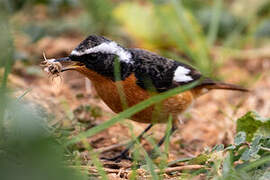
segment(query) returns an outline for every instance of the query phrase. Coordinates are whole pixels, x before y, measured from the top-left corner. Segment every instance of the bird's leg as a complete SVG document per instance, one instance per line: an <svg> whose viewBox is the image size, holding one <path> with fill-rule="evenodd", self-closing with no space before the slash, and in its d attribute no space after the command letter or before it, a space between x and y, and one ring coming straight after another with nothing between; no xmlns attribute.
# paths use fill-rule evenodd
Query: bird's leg
<svg viewBox="0 0 270 180"><path fill-rule="evenodd" d="M160 147L164 142L168 135L169 137L174 133L174 131L177 129L175 125L173 124L172 128L168 131L168 134L166 132L165 134L162 138L158 143L157 146ZM154 149L150 151L149 155L151 158L155 158L156 154L156 152Z"/></svg>
<svg viewBox="0 0 270 180"><path fill-rule="evenodd" d="M166 138L167 134L165 132L165 134L160 141L159 140L158 147L159 147L163 144ZM176 129L175 125L174 127L173 125L169 132L169 137L173 134Z"/></svg>
<svg viewBox="0 0 270 180"><path fill-rule="evenodd" d="M150 124L138 137L129 144L125 150L124 150L118 155L112 158L104 158L102 159L113 161L118 161L122 159L132 160L128 155L128 153L131 147L132 148L138 139L138 141L140 141L145 133L150 130L153 126L153 124Z"/></svg>

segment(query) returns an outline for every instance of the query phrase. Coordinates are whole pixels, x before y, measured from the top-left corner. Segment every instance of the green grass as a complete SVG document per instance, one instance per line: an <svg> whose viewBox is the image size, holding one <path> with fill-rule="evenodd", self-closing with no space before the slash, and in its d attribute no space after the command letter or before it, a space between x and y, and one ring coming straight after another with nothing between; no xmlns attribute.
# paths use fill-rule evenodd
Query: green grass
<svg viewBox="0 0 270 180"><path fill-rule="evenodd" d="M0 168L1 179L36 179L40 176L44 176L44 179L83 179L100 177L104 180L108 178L99 156L87 142L87 138L96 135L100 132L150 106L195 86L198 82L185 86L173 89L167 92L156 95L130 108L126 108L125 96L120 96L125 110L109 120L88 130L81 132L75 136L72 132L57 127L50 127L47 123L51 117L45 113L35 113L40 108L28 106L24 100L24 96L31 93L31 89L25 89L23 94L16 99L9 96L11 91L8 87L9 83L8 78L12 70L16 55L19 51L14 44L14 32L29 37L33 43L49 35L55 38L65 33L69 35L73 33L77 34L96 33L120 39L125 43L141 42L142 48L151 46L159 48L160 52L167 52L178 60L184 60L200 69L207 76L218 76L218 70L223 64L211 56L211 51L217 44L223 49L235 49L240 50L247 46L256 46L253 41L260 41L253 36L259 22L267 19L269 15L258 14L259 10L255 10L253 14L247 13L241 16L234 15L239 21L234 28L226 31L225 35L220 36L220 32L224 27L224 11L232 14L230 4L223 0L209 1L190 0L187 6L187 1L176 0L164 1L148 1L144 4L140 4L134 1L132 5L137 7L139 11L125 11L125 16L120 19L116 17L116 11L121 11L117 8L128 2L114 3L109 0L103 0L94 2L83 0L75 6L61 1L50 15L48 21L36 23L28 22L24 25L16 23L12 17L18 13L24 13L29 16L28 12L38 1L28 2L24 4L18 4L14 1L4 1L0 3L1 12L0 17L0 48L1 52L0 59L0 78L1 82L0 101ZM248 113L237 121L237 133L234 144L227 147L218 144L212 151L206 151L194 158L182 158L177 161L187 164L201 164L205 166L198 170L192 170L182 171L182 177L188 179L202 173L207 179L250 179L266 177L269 169L270 155L269 127L269 118L262 118L252 113ZM145 168L152 179L161 179L163 171L176 162L167 162L169 150L169 136L167 136L164 145L164 150L159 149L152 137L145 137L162 160L158 163L152 160L135 137L132 126L130 129L132 136L131 140L136 141L133 150L132 179L136 179L137 169ZM138 23L144 19L149 19L157 23L155 31L151 31L152 26L148 24L144 27L145 32L135 33L128 30L129 16L140 18L141 8L149 6L152 13L133 22ZM70 168L82 166L79 149L74 144L81 142L92 160L86 166L96 167L98 175L90 175L86 177L85 172L81 172L80 168ZM61 20L67 18L60 13L69 11L65 10L83 11L79 17L85 17L86 21L82 20L74 23ZM208 19L206 31L203 22L199 20L196 13L204 9L208 8L212 15ZM115 63L115 78L120 80L119 71L119 63ZM54 8L50 0L41 2L50 9ZM65 110L72 120L72 110L66 105ZM172 123L168 120L166 134L168 133ZM32 54L25 58L30 59L40 54ZM121 84L118 85L119 92L123 92ZM24 171L28 176L19 176ZM24 164L24 167L17 165ZM62 24L58 26L60 20ZM13 172L17 172L18 176Z"/></svg>

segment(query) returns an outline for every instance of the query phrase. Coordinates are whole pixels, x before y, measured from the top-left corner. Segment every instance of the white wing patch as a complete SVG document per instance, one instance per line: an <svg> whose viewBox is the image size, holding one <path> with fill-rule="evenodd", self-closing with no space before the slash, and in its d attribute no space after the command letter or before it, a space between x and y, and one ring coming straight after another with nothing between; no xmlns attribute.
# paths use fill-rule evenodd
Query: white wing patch
<svg viewBox="0 0 270 180"><path fill-rule="evenodd" d="M178 66L174 73L174 75L173 80L177 82L186 82L191 81L193 80L191 76L187 75L190 71L190 69L188 69L182 66Z"/></svg>
<svg viewBox="0 0 270 180"><path fill-rule="evenodd" d="M118 56L120 61L128 63L133 63L132 58L132 57L131 53L125 50L121 47L115 42L106 42L99 45L89 49L87 49L84 51L79 51L73 50L71 54L72 55L81 56L86 54L97 53L99 52L102 53L114 54Z"/></svg>

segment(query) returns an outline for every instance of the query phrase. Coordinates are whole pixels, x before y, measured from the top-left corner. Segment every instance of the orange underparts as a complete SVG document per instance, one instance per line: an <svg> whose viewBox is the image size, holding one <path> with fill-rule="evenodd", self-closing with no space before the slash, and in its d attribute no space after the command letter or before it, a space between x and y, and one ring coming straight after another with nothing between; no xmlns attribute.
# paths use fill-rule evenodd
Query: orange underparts
<svg viewBox="0 0 270 180"><path fill-rule="evenodd" d="M142 111L133 115L130 119L138 122L145 123L166 123L171 113L175 121L178 115L185 111L192 103L195 97L197 97L201 90L197 89L192 91L186 91L165 100L158 104L145 109ZM117 83L89 69L84 66L79 66L74 69L81 73L89 78L93 84L98 94L103 101L116 113L122 112L124 108L123 109L123 104L120 99L119 92L119 88L117 88ZM128 107L130 107L136 104L149 98L150 97L150 93L136 84L136 78L134 74L131 74L130 76L121 82L124 93L124 98Z"/></svg>

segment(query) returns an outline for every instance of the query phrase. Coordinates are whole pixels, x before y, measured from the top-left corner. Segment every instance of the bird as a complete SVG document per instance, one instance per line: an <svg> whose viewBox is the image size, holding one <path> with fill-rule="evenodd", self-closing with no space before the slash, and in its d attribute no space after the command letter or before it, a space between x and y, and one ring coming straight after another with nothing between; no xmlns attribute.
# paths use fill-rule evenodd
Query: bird
<svg viewBox="0 0 270 180"><path fill-rule="evenodd" d="M171 116L172 118L172 127L170 131L170 135L177 129L178 117L189 108L198 97L214 89L235 90L237 91L248 92L248 89L232 84L216 81L206 77L192 66L176 60L170 59L149 51L137 48L127 48L122 46L116 42L105 37L97 35L90 35L85 39L71 52L69 56L56 59L45 59L42 66L46 66L46 71L57 75L61 72L70 71L77 71L90 79L98 95L113 112L118 113L147 99L156 94L162 93L177 87L185 86L199 80L199 83L195 87L164 100L159 104L161 108L155 114L155 104L131 116L130 119L137 122L149 124L145 130L138 136L139 141L144 134L156 124L161 123L166 123ZM129 146L119 155L110 160L115 160L126 157L131 146ZM164 142L165 136L158 142L158 147ZM121 83L122 91L120 93L117 83Z"/></svg>

